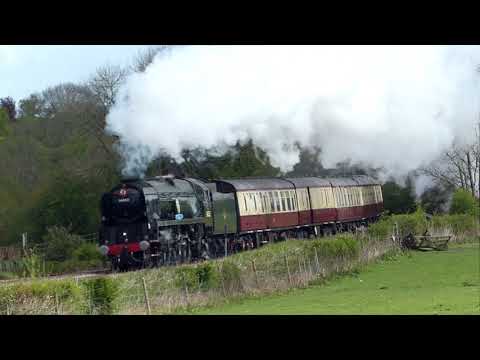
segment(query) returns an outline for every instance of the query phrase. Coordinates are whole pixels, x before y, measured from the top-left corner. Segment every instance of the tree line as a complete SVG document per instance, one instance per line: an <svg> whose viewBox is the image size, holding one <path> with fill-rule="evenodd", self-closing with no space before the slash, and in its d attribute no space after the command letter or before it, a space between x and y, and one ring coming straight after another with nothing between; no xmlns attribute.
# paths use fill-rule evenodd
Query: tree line
<svg viewBox="0 0 480 360"><path fill-rule="evenodd" d="M173 49L170 45L149 48L137 54L130 66L105 65L101 67L84 83L65 83L50 87L17 102L9 96L0 99L0 164L6 176L0 179L0 243L16 242L19 234L28 230L38 242L45 237L50 227L61 226L74 233L81 234L95 232L98 225L99 213L98 204L101 194L119 181L123 161L115 150L117 137L104 133L106 116L114 104L119 91L130 74L144 71L156 56L163 56ZM333 170L322 167L322 147L306 148L296 145L300 151L300 160L289 173L283 173L271 163L267 153L250 141L243 143L239 142L220 155L213 149L186 149L181 153L182 161L177 161L167 154L159 154L149 165L146 175L172 174L204 179L257 176L318 176L333 177L365 174L376 177L381 170L353 164L348 161L340 162ZM409 175L404 185L397 184L393 179L386 182L383 189L386 210L393 213L413 212L419 204L429 212L438 213L448 211L452 193L457 189L463 189L473 197L478 194L479 146L475 144L465 148L455 145L439 162L421 170L434 179L434 185L424 193L420 199L416 199L414 184L415 172Z"/></svg>

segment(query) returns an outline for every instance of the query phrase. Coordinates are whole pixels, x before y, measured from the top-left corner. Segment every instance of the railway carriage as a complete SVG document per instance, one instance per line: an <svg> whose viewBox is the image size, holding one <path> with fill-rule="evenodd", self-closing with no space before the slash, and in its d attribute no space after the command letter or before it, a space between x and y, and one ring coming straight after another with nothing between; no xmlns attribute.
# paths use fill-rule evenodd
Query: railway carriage
<svg viewBox="0 0 480 360"><path fill-rule="evenodd" d="M234 193L237 205L239 230L240 233L271 229L278 229L287 228L298 225L298 209L294 185L288 181L281 179L248 179L244 180L216 180L217 191L224 193Z"/></svg>
<svg viewBox="0 0 480 360"><path fill-rule="evenodd" d="M367 219L374 218L383 211L383 201L380 184L373 179L367 176L354 176L353 179L358 185L356 190L360 193L360 197L362 206L362 211L361 213L362 219Z"/></svg>
<svg viewBox="0 0 480 360"><path fill-rule="evenodd" d="M358 183L352 179L344 178L346 179L330 179L330 183L332 184L332 191L334 196L335 206L337 213L337 222L342 223L353 223L362 220L362 215L364 210L360 194L358 190Z"/></svg>
<svg viewBox="0 0 480 360"><path fill-rule="evenodd" d="M318 225L333 224L336 220L337 216L331 184L328 180L315 177L308 177L304 178L287 178L287 180L293 183L296 188L298 198L303 199L301 207L299 211L299 222L303 225Z"/></svg>

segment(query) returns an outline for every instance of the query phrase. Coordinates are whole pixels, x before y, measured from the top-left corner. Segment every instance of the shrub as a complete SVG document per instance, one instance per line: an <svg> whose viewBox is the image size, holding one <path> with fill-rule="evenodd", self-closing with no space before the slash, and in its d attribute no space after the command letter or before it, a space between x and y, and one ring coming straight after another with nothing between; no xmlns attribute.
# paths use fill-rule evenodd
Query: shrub
<svg viewBox="0 0 480 360"><path fill-rule="evenodd" d="M45 254L46 260L57 261L64 261L73 257L73 253L83 244L83 240L79 235L71 234L67 228L54 226L47 229L47 233L42 240L46 245Z"/></svg>
<svg viewBox="0 0 480 360"><path fill-rule="evenodd" d="M215 288L217 288L219 284L219 275L212 262L204 262L204 263L198 264L194 266L186 266L180 267L175 270L175 281L176 287L183 289L186 287L190 290L205 290Z"/></svg>
<svg viewBox="0 0 480 360"><path fill-rule="evenodd" d="M48 281L36 281L25 283L18 283L0 287L0 313L5 313L8 305L13 311L13 313L19 313L28 312L35 313L40 309L36 309L34 304L46 303L50 304L47 313L54 313L55 303L57 299L60 305L69 307L73 311L80 311L79 304L82 304L82 291L71 278L66 280ZM26 308L21 307L26 306Z"/></svg>
<svg viewBox="0 0 480 360"><path fill-rule="evenodd" d="M116 301L119 294L119 287L118 280L112 278L102 277L100 278L90 279L84 282L84 285L87 292L87 299L89 300L86 305L90 308L85 312L92 314L111 315L116 311L117 307Z"/></svg>
<svg viewBox="0 0 480 360"><path fill-rule="evenodd" d="M32 251L30 251L27 255L23 257L22 261L23 265L23 277L35 278L36 277L41 273L41 260L39 256Z"/></svg>
<svg viewBox="0 0 480 360"><path fill-rule="evenodd" d="M240 291L242 288L241 275L241 271L238 265L233 262L228 260L223 260L220 267L221 271L221 274L223 285L227 291Z"/></svg>
<svg viewBox="0 0 480 360"><path fill-rule="evenodd" d="M72 256L73 260L79 261L81 262L83 261L100 262L104 259L103 257L98 250L96 245L92 243L82 243L73 251Z"/></svg>
<svg viewBox="0 0 480 360"><path fill-rule="evenodd" d="M436 229L448 228L452 230L453 234L458 235L475 233L477 225L474 217L470 215L466 214L457 214L453 215L436 216L432 218L432 226Z"/></svg>
<svg viewBox="0 0 480 360"><path fill-rule="evenodd" d="M478 204L473 195L469 192L463 189L457 189L453 195L451 204L450 209L450 214L469 214L473 216L478 215Z"/></svg>
<svg viewBox="0 0 480 360"><path fill-rule="evenodd" d="M393 228L394 222L392 221L392 217L386 217L388 218L383 218L379 221L373 224L369 225L368 229L367 230L367 234L374 238L385 239L392 235Z"/></svg>
<svg viewBox="0 0 480 360"><path fill-rule="evenodd" d="M351 235L337 235L334 239L326 241L324 240L314 240L309 247L312 249L308 252L311 254L314 253L316 248L318 257L332 258L336 258L343 257L351 259L359 255L359 242Z"/></svg>

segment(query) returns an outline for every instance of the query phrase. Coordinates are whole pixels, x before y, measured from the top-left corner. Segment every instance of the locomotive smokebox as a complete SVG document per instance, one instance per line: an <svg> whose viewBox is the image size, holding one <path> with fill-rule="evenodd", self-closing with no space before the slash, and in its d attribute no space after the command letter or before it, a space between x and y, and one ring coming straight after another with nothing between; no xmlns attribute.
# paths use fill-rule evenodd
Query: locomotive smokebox
<svg viewBox="0 0 480 360"><path fill-rule="evenodd" d="M128 183L134 183L140 181L140 178L138 177L130 176L126 176L128 177L124 177L121 179L121 183L127 184Z"/></svg>

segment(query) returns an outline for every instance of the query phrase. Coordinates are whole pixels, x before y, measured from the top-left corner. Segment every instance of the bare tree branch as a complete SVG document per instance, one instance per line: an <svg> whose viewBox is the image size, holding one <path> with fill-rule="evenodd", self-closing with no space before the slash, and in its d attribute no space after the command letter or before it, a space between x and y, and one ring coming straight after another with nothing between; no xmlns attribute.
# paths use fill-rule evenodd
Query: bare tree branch
<svg viewBox="0 0 480 360"><path fill-rule="evenodd" d="M133 61L133 64L130 69L134 72L144 72L148 66L152 63L157 55L161 53L166 53L174 47L170 45L162 45L158 46L150 47L145 50L139 52Z"/></svg>
<svg viewBox="0 0 480 360"><path fill-rule="evenodd" d="M124 69L119 66L105 65L105 66L98 68L95 74L88 83L89 87L98 100L103 105L105 116L110 109L115 103L116 97L128 74L128 70Z"/></svg>

